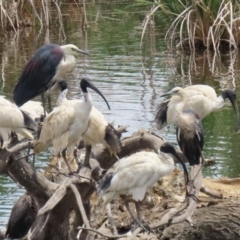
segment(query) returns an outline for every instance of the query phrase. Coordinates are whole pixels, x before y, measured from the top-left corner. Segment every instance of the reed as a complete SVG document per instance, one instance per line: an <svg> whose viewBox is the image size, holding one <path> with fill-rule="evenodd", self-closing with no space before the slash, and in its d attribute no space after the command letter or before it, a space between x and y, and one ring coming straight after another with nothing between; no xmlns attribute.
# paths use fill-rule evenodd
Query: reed
<svg viewBox="0 0 240 240"><path fill-rule="evenodd" d="M157 14L165 14L168 18L171 13L173 19L165 35L165 39L171 49L175 47L183 49L189 49L193 50L200 49L207 49L217 51L233 49L239 48L240 44L239 36L240 18L240 6L239 1L235 0L191 0L175 0L171 1L163 0L151 11L150 16L157 10Z"/></svg>
<svg viewBox="0 0 240 240"><path fill-rule="evenodd" d="M0 0L0 14L1 26L4 31L9 30L14 30L15 32L20 28L30 26L40 25L41 29L44 26L49 26L51 23L51 16L50 11L51 13L52 8L56 8L57 14L58 12L59 22L62 22L62 16L60 8L60 1L56 0L37 0L39 1L31 0L20 0L16 1L12 0Z"/></svg>

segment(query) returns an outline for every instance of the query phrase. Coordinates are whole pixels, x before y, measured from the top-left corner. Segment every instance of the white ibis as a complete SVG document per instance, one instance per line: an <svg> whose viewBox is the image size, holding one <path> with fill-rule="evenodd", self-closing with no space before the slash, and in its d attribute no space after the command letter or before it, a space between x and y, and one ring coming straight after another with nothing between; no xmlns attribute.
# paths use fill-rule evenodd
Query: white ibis
<svg viewBox="0 0 240 240"><path fill-rule="evenodd" d="M175 122L177 126L176 134L178 143L183 153L186 157L189 162L190 166L199 165L202 157L203 161L202 151L204 144L204 132L202 124L200 118L196 113L191 110L183 110L189 100L188 95L184 94L188 91L185 91L181 88L176 87L166 94L161 97L170 95L175 98L176 97L181 99L175 106L175 115L176 117Z"/></svg>
<svg viewBox="0 0 240 240"><path fill-rule="evenodd" d="M87 167L90 168L89 159L90 159L91 149L94 146L99 143L105 146L110 152L111 153L115 154L115 155L121 151L121 145L120 136L121 134L117 132L115 128L109 123L106 120L102 113L97 109L93 106L92 107L90 114L88 127L86 131L82 136L82 140L84 141L86 148L85 161L84 159L83 167ZM66 98L68 92L67 85L66 81L61 81L56 84L60 89L61 90L59 96L57 100L57 106L61 105ZM56 89L57 86L55 86L50 90Z"/></svg>
<svg viewBox="0 0 240 240"><path fill-rule="evenodd" d="M105 204L107 204L120 195L131 196L135 203L136 210L138 215L138 220L134 217L129 207L128 201L126 196L124 203L135 223L142 227L146 230L146 227L142 224L139 210L138 201L143 201L146 191L150 188L161 178L171 173L174 169L174 161L171 155L172 155L180 162L183 167L185 176L188 183L188 175L186 167L182 160L178 155L172 145L168 143L165 143L161 146L159 155L155 153L143 151L136 153L117 162L108 171L103 178L99 185L97 189L97 193L103 198Z"/></svg>
<svg viewBox="0 0 240 240"><path fill-rule="evenodd" d="M81 50L76 46L72 44L69 44L61 46L56 44L45 44L38 49L34 55L28 62L25 66L16 86L15 87L13 93L13 99L17 106L21 106L22 105L33 98L44 92L56 81L60 80L63 75L67 72L71 71L75 65L76 61L75 56L77 56L81 53L82 54L89 54Z"/></svg>
<svg viewBox="0 0 240 240"><path fill-rule="evenodd" d="M33 131L37 131L38 130L38 126L36 122L26 113L20 109L14 104L7 100L3 97L1 95L0 100L0 127L1 143L8 140L9 136L11 132L16 132L20 134L29 139L34 139L33 135L32 134L29 130Z"/></svg>
<svg viewBox="0 0 240 240"><path fill-rule="evenodd" d="M34 197L26 193L20 197L14 205L12 209L11 214L9 219L5 236L8 239L22 239L28 232L37 217L37 215L39 207L38 203Z"/></svg>
<svg viewBox="0 0 240 240"><path fill-rule="evenodd" d="M238 126L239 118L239 112L237 103L236 98L236 93L231 90L224 90L218 98L215 91L212 87L205 85L194 85L184 88L176 87L181 90L182 94L184 94L187 100L182 110L191 110L199 116L201 120L214 111L219 109L223 107L226 99L228 98L231 102L235 112L236 116L236 124L235 128L239 127ZM181 97L174 95L171 99L166 101L161 104L157 112L155 119L156 124L158 129L162 129L166 125L173 123L176 123L176 113L175 109L177 104L181 101ZM174 91L175 88L171 90Z"/></svg>
<svg viewBox="0 0 240 240"><path fill-rule="evenodd" d="M70 155L73 155L74 148L79 142L83 135L87 130L91 111L92 107L92 98L90 94L87 90L88 87L95 91L103 98L107 105L110 110L109 104L101 92L91 83L89 79L83 78L80 83L80 86L85 100L64 100L62 104L54 109L46 118L43 125L38 142L34 148L34 152L38 153L52 145L53 145L54 153L57 157L63 150L67 149ZM65 153L63 157L71 173L72 172L71 168L66 159Z"/></svg>

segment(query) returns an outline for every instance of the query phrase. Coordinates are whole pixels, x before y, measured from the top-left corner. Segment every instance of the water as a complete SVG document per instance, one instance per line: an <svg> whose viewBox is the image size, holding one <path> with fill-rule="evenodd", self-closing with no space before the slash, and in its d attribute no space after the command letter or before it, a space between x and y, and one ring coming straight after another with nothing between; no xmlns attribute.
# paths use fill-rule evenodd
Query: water
<svg viewBox="0 0 240 240"><path fill-rule="evenodd" d="M49 32L44 29L39 33L30 28L24 30L17 35L11 34L0 37L0 61L1 72L0 93L5 95L8 99L12 99L12 90L24 65L38 47L44 43L45 39L61 44L72 43L91 53L91 57L85 56L78 58L77 65L73 73L68 76L74 96L78 97L78 87L81 76L88 76L104 94L111 106L111 110L108 110L106 105L98 95L91 91L95 106L102 111L109 122L115 121L115 125L129 125L127 135L144 128L154 131L177 146L174 126L167 127L158 132L153 121L158 104L163 100L158 97L175 86L184 86L198 83L207 84L215 88L218 93L225 88L236 88L237 93L240 93L238 85L239 72L238 55L223 55L220 60L208 53L199 53L194 56L177 52L169 52L164 41L164 28L161 24L161 16L155 15L156 24L147 28L141 50L140 44L143 22L150 7L138 8L126 8L127 0L123 3L114 3L110 1L86 5L88 26L85 32L81 29L81 14L74 4L63 4L63 18L66 38L56 22L51 26ZM204 176L218 178L222 176L235 177L240 177L240 163L238 159L240 149L238 145L240 135L234 134L233 128L234 122L233 111L229 103L223 109L208 116L203 122L206 136L204 154L208 158L216 159L217 164L204 170ZM7 221L13 204L25 190L19 187L8 177L0 176L0 229L4 227ZM47 165L50 150L38 157L36 166L41 170Z"/></svg>

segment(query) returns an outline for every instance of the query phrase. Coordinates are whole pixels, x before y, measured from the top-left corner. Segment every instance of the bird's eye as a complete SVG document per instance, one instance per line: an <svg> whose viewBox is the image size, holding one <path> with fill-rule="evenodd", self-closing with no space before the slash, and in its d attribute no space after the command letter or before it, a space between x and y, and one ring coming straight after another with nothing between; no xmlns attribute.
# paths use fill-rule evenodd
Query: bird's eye
<svg viewBox="0 0 240 240"><path fill-rule="evenodd" d="M73 48L70 49L73 51L75 51L75 49Z"/></svg>

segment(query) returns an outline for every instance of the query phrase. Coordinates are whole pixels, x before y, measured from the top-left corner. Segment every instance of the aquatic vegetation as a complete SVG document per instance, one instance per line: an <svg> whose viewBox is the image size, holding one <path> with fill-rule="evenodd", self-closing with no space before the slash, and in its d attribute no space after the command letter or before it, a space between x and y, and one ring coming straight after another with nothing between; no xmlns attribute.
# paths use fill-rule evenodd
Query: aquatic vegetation
<svg viewBox="0 0 240 240"><path fill-rule="evenodd" d="M4 30L14 30L16 33L16 30L23 27L34 26L40 26L41 28L44 26L49 26L51 23L51 15L53 9L58 13L59 22L62 26L62 15L60 7L61 3L57 0L50 1L42 0L38 1L26 0L15 1L3 0L0 3L0 11L1 25ZM76 4L77 6L77 1Z"/></svg>
<svg viewBox="0 0 240 240"><path fill-rule="evenodd" d="M217 1L219 0L201 0L197 1L193 0L192 1L186 0L177 0L171 1L163 0L151 11L150 16L152 13L159 14L164 14L169 17L170 14L174 17L171 24L168 29L165 38L168 43L170 48L176 47L183 49L189 49L193 50L198 49L208 49L216 51L228 49L237 49L240 45L239 38L240 16L240 3L235 0L231 1L227 0Z"/></svg>

